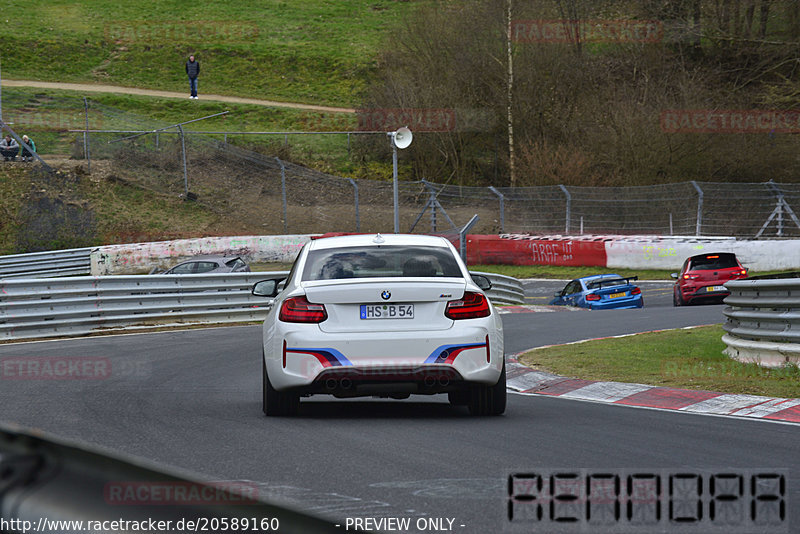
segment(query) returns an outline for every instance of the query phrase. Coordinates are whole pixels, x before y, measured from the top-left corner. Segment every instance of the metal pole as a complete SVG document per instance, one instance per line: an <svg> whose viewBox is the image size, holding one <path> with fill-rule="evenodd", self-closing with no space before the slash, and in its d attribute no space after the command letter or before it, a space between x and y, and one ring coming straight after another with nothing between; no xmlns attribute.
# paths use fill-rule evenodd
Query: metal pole
<svg viewBox="0 0 800 534"><path fill-rule="evenodd" d="M479 217L476 213L470 220L459 232L459 251L463 261L466 265L467 260L466 239L467 232L479 221Z"/></svg>
<svg viewBox="0 0 800 534"><path fill-rule="evenodd" d="M669 229L671 237L673 234L674 236L673 229L673 215L671 212L669 215Z"/></svg>
<svg viewBox="0 0 800 534"><path fill-rule="evenodd" d="M785 201L783 193L778 188L772 179L766 184L772 191L777 197L775 212L777 213L777 236L782 238L783 230L783 206Z"/></svg>
<svg viewBox="0 0 800 534"><path fill-rule="evenodd" d="M180 134L182 151L183 170L184 176L184 183L185 189L184 194L184 198L188 200L188 192L189 194L188 185L188 176L186 155L184 134L183 129L181 124L177 125Z"/></svg>
<svg viewBox="0 0 800 534"><path fill-rule="evenodd" d="M84 137L84 146L85 154L87 162L87 173L91 174L91 164L89 143L88 134L89 127L88 106L88 102L85 96L83 98L85 110L85 129L83 137Z"/></svg>
<svg viewBox="0 0 800 534"><path fill-rule="evenodd" d="M696 236L700 236L702 227L702 219L703 197L704 195L702 190L699 186L696 181L691 181L698 194L698 201L696 221Z"/></svg>
<svg viewBox="0 0 800 534"><path fill-rule="evenodd" d="M564 185L559 184L559 187L566 196L566 213L565 234L569 234L570 230L571 206L571 195ZM582 225L581 227L581 235L583 232Z"/></svg>
<svg viewBox="0 0 800 534"><path fill-rule="evenodd" d="M354 179L348 178L347 179L351 184L354 188L354 196L355 214L356 228L356 232L360 232L360 225L359 202L359 194L358 185Z"/></svg>
<svg viewBox="0 0 800 534"><path fill-rule="evenodd" d="M279 164L281 168L281 178L282 200L282 215L283 221L284 233L288 233L287 210L286 180L285 179L285 166L283 162L277 157L275 159Z"/></svg>
<svg viewBox="0 0 800 534"><path fill-rule="evenodd" d="M582 216L580 216L580 235L584 235L584 217Z"/></svg>
<svg viewBox="0 0 800 534"><path fill-rule="evenodd" d="M393 195L394 217L394 233L399 233L399 203L398 174L397 148L394 139L394 133L390 134L392 140L393 158Z"/></svg>
<svg viewBox="0 0 800 534"><path fill-rule="evenodd" d="M504 224L504 195L498 191L495 187L489 186L490 191L499 197L500 207L500 219L501 233L505 233Z"/></svg>

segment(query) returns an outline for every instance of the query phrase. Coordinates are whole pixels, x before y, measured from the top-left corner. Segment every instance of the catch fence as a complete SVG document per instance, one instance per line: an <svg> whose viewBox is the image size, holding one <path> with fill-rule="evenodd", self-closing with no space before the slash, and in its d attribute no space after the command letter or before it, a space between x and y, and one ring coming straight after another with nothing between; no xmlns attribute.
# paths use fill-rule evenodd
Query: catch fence
<svg viewBox="0 0 800 534"><path fill-rule="evenodd" d="M389 141L385 133L329 132L226 132L215 118L180 127L80 98L40 96L35 101L18 103L25 112L16 118L41 139L57 143L48 120L53 119L61 135L70 130L72 158L110 167L114 177L161 195L183 195L225 218L259 227L263 234L346 232L393 232L393 199L391 179L346 178L288 162L293 156L329 154L332 169L344 161L364 157L366 147L385 146L386 163L392 160ZM399 184L399 215L401 232L424 233L448 233L464 226L476 214L480 218L472 233L520 233L574 235L595 234L705 236L733 236L743 238L800 237L800 220L794 211L800 208L800 184L766 182L760 183L687 182L629 187L582 187L562 185L527 187L476 187L400 179ZM414 144L427 142L426 132L415 133ZM400 153L401 163L411 155L414 145ZM197 131L199 124L211 131Z"/></svg>

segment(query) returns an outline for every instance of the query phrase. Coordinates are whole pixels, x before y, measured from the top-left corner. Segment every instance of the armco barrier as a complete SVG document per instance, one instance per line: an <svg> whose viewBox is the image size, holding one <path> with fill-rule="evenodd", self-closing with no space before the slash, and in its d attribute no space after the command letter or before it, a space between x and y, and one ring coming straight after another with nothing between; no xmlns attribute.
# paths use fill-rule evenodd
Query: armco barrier
<svg viewBox="0 0 800 534"><path fill-rule="evenodd" d="M512 277L491 273L470 271L471 274L477 274L485 276L491 281L492 285L491 289L486 292L488 298L493 302L507 304L520 304L524 303L524 290L521 283L518 279Z"/></svg>
<svg viewBox="0 0 800 534"><path fill-rule="evenodd" d="M54 251L0 256L0 279L19 278L41 278L61 276L86 275L90 274L90 248L79 248Z"/></svg>
<svg viewBox="0 0 800 534"><path fill-rule="evenodd" d="M769 367L778 367L789 363L800 364L800 279L796 272L790 278L759 278L730 281L724 285L732 292L725 300L726 307L723 312L726 317L726 323L722 326L726 332L722 339L727 346L725 353L738 361L754 363Z"/></svg>
<svg viewBox="0 0 800 534"><path fill-rule="evenodd" d="M0 292L3 296L0 306L0 339L32 338L87 334L100 329L169 323L235 322L263 319L272 300L253 296L250 292L252 284L260 280L286 276L287 272L261 272L196 275L117 276L11 280L0 280Z"/></svg>
<svg viewBox="0 0 800 534"><path fill-rule="evenodd" d="M185 275L114 276L11 280L0 280L0 339L36 338L86 334L102 329L155 325L167 323L217 323L262 320L271 305L272 300L254 296L250 292L252 284L260 280L285 277L289 272L271 272ZM493 302L521 303L522 289L520 283L513 278L486 273L479 273L489 277L495 287L487 294Z"/></svg>

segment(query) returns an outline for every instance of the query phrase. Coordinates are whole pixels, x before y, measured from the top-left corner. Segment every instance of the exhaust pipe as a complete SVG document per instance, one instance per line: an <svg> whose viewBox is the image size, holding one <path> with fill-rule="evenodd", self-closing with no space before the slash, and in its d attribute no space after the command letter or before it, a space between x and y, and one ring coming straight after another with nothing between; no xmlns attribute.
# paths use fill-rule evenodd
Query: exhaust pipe
<svg viewBox="0 0 800 534"><path fill-rule="evenodd" d="M424 379L424 385L427 387L432 387L436 384L436 380L433 376L427 375Z"/></svg>
<svg viewBox="0 0 800 534"><path fill-rule="evenodd" d="M336 380L332 378L328 378L325 383L325 387L329 390L333 390L337 388L337 384L338 385Z"/></svg>
<svg viewBox="0 0 800 534"><path fill-rule="evenodd" d="M352 383L350 379L345 377L340 382L341 387L344 389L349 389L352 387Z"/></svg>
<svg viewBox="0 0 800 534"><path fill-rule="evenodd" d="M450 381L449 377L445 376L440 376L438 381L440 386L445 387L449 385Z"/></svg>

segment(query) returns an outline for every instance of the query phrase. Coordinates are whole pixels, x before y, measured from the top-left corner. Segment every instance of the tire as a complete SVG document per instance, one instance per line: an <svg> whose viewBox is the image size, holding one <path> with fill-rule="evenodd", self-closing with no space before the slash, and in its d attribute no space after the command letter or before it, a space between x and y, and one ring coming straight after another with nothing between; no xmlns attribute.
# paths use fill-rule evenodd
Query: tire
<svg viewBox="0 0 800 534"><path fill-rule="evenodd" d="M683 300L680 294L680 289L676 288L673 293L673 306L678 307L683 306L686 304Z"/></svg>
<svg viewBox="0 0 800 534"><path fill-rule="evenodd" d="M499 415L503 414L506 408L507 400L505 363L504 361L501 373L497 383L491 386L477 385L473 386L469 392L469 399L467 404L470 414L477 416L495 415Z"/></svg>
<svg viewBox="0 0 800 534"><path fill-rule="evenodd" d="M299 407L299 395L289 392L281 392L274 389L267 374L266 365L262 355L262 392L263 396L262 403L262 410L266 416L287 416L296 415Z"/></svg>
<svg viewBox="0 0 800 534"><path fill-rule="evenodd" d="M458 406L463 406L469 404L470 394L470 390L462 390L456 391L448 392L448 399L451 405Z"/></svg>

